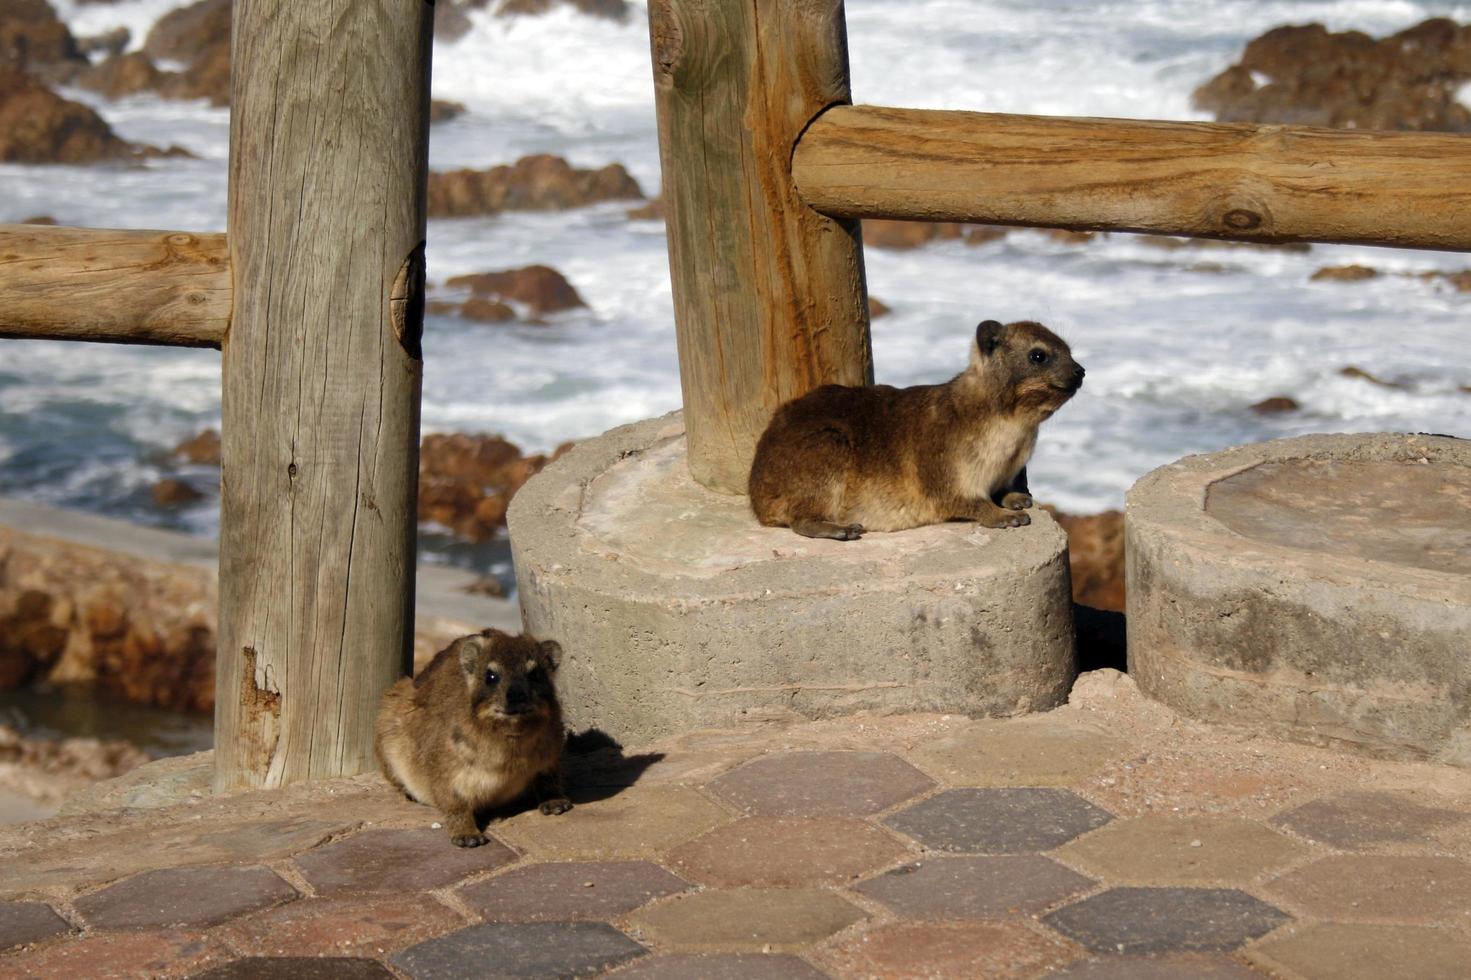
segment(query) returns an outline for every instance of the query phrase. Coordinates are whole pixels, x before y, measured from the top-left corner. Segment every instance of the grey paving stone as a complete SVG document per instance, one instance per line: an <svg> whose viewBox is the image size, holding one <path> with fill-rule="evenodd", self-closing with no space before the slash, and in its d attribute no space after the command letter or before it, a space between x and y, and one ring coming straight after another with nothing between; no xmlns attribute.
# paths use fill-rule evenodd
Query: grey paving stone
<svg viewBox="0 0 1471 980"><path fill-rule="evenodd" d="M139 874L75 900L73 905L89 926L105 929L120 929L188 926L208 927L245 913L267 908L298 897L294 888L266 867L212 867L159 869Z"/></svg>
<svg viewBox="0 0 1471 980"><path fill-rule="evenodd" d="M466 904L488 920L508 921L567 920L609 918L632 911L655 899L687 890L690 884L647 860L614 862L556 862L523 867L461 889L459 894Z"/></svg>
<svg viewBox="0 0 1471 980"><path fill-rule="evenodd" d="M69 931L71 926L48 905L38 902L0 902L0 950L31 943Z"/></svg>
<svg viewBox="0 0 1471 980"><path fill-rule="evenodd" d="M1070 791L1052 788L964 788L945 791L889 816L885 821L891 828L908 835L930 849L969 853L1014 854L1049 850L1110 821L1112 815Z"/></svg>
<svg viewBox="0 0 1471 980"><path fill-rule="evenodd" d="M380 963L370 959L354 957L248 957L220 965L193 976L190 980L393 980L394 974Z"/></svg>
<svg viewBox="0 0 1471 980"><path fill-rule="evenodd" d="M1227 952L1267 933L1291 918L1285 913L1237 889L1117 887L1045 915L1042 921L1095 953L1148 954L1186 952Z"/></svg>
<svg viewBox="0 0 1471 980"><path fill-rule="evenodd" d="M1398 794L1373 791L1349 791L1315 800L1273 818L1272 823L1291 830L1307 838L1344 849L1353 849L1380 844L1425 841L1434 831L1467 820L1468 814L1443 808L1425 806Z"/></svg>
<svg viewBox="0 0 1471 980"><path fill-rule="evenodd" d="M902 759L887 753L847 751L801 751L775 754L759 758L713 780L707 788L749 814L771 816L863 816L883 811L932 788L935 782Z"/></svg>
<svg viewBox="0 0 1471 980"><path fill-rule="evenodd" d="M515 860L515 853L494 839L477 848L454 847L443 830L410 830L380 829L365 831L297 856L296 863L303 875L321 895L349 892L382 892L421 891L445 886L475 873L500 867Z"/></svg>
<svg viewBox="0 0 1471 980"><path fill-rule="evenodd" d="M783 954L743 954L711 954L663 955L644 958L610 975L618 980L824 980L828 975L796 956Z"/></svg>
<svg viewBox="0 0 1471 980"><path fill-rule="evenodd" d="M1262 980L1264 975L1225 956L1215 955L1183 954L1179 955L1151 957L1137 956L1113 956L1078 961L1047 975L1047 980Z"/></svg>
<svg viewBox="0 0 1471 980"><path fill-rule="evenodd" d="M529 923L488 923L474 926L406 949L393 957L394 964L416 980L458 980L465 977L490 978L571 978L595 975L647 952L645 948L608 924L600 922L537 922Z"/></svg>
<svg viewBox="0 0 1471 980"><path fill-rule="evenodd" d="M996 918L1019 911L1031 913L1087 889L1094 882L1041 855L978 856L939 857L898 868L857 885L855 890L885 904L904 917L936 919Z"/></svg>

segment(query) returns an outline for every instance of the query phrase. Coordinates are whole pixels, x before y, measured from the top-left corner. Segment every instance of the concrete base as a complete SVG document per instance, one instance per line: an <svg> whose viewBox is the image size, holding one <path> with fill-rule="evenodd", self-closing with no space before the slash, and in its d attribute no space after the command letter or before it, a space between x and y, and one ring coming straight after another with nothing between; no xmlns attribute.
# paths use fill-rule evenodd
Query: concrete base
<svg viewBox="0 0 1471 980"><path fill-rule="evenodd" d="M676 415L624 427L580 445L527 484L514 498L509 523L525 624L536 636L558 639L567 651L560 684L572 726L600 728L625 743L640 743L675 732L774 716L816 719L863 711L935 711L998 717L1053 707L1063 700L1076 672L1065 535L1045 513L1033 509L1031 527L998 531L960 523L868 536L857 542L817 541L756 524L744 498L719 494L696 485L688 475L682 424Z"/></svg>
<svg viewBox="0 0 1471 980"><path fill-rule="evenodd" d="M1195 718L1236 723L1311 742L1343 743L1397 758L1433 758L1471 767L1471 441L1420 435L1334 435L1281 440L1183 460L1145 476L1129 491L1127 507L1127 592L1129 671L1144 692Z"/></svg>

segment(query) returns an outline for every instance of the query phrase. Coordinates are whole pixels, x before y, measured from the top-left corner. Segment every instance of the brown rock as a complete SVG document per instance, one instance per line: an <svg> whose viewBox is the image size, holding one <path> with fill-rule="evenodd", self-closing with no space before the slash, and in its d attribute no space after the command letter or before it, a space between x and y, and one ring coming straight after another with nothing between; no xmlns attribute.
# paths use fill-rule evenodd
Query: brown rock
<svg viewBox="0 0 1471 980"><path fill-rule="evenodd" d="M57 220L53 217L49 215L36 215L24 219L21 223L26 224L48 226L54 226L58 224Z"/></svg>
<svg viewBox="0 0 1471 980"><path fill-rule="evenodd" d="M193 4L173 10L159 19L150 31L143 45L143 50L154 59L192 63L200 53L211 47L229 42L231 6L230 0L200 0Z"/></svg>
<svg viewBox="0 0 1471 980"><path fill-rule="evenodd" d="M1402 388L1402 385L1384 380L1359 367L1350 365L1342 368L1338 373L1342 376L1348 378L1363 380L1381 387L1390 388Z"/></svg>
<svg viewBox="0 0 1471 980"><path fill-rule="evenodd" d="M77 85L112 99L156 89L164 77L147 55L141 52L135 52L123 55L115 55L82 73L76 80Z"/></svg>
<svg viewBox="0 0 1471 980"><path fill-rule="evenodd" d="M1272 414L1296 411L1301 407L1295 400L1287 396L1272 396L1250 406L1252 410L1260 414Z"/></svg>
<svg viewBox="0 0 1471 980"><path fill-rule="evenodd" d="M510 306L501 301L481 296L473 296L459 308L460 315L468 320L491 323L512 321L516 320L516 313Z"/></svg>
<svg viewBox="0 0 1471 980"><path fill-rule="evenodd" d="M1085 231L1076 231L1064 229L1046 229L1045 234L1054 241L1069 245L1079 245L1089 243L1097 237L1097 233Z"/></svg>
<svg viewBox="0 0 1471 980"><path fill-rule="evenodd" d="M952 240L961 238L964 233L964 226L950 222L923 222L870 219L861 222L864 245L872 247L898 249L902 250L916 248L935 240Z"/></svg>
<svg viewBox="0 0 1471 980"><path fill-rule="evenodd" d="M1231 249L1251 249L1300 253L1308 252L1311 248L1310 244L1301 242L1267 243L1154 235L1136 235L1135 240L1144 245L1171 251L1188 248Z"/></svg>
<svg viewBox="0 0 1471 980"><path fill-rule="evenodd" d="M0 725L0 786L41 803L57 804L74 789L123 774L148 761L147 755L131 743L83 738L50 739L28 738L8 726Z"/></svg>
<svg viewBox="0 0 1471 980"><path fill-rule="evenodd" d="M179 99L207 99L212 106L221 107L229 105L230 65L230 48L228 42L214 45L203 51L183 72L166 74L161 81L158 92L165 97Z"/></svg>
<svg viewBox="0 0 1471 980"><path fill-rule="evenodd" d="M1311 275L1310 281L1337 281L1348 282L1361 281L1378 277L1380 273L1371 267L1357 264L1350 264L1338 266L1326 266L1319 269Z"/></svg>
<svg viewBox="0 0 1471 980"><path fill-rule="evenodd" d="M1444 281L1458 292L1471 292L1471 269L1455 272L1448 272L1434 271L1419 273L1416 277L1429 281Z"/></svg>
<svg viewBox="0 0 1471 980"><path fill-rule="evenodd" d="M503 0L495 11L496 16L535 15L543 14L560 3L570 4L583 14L621 22L628 17L628 6L626 0Z"/></svg>
<svg viewBox="0 0 1471 980"><path fill-rule="evenodd" d="M1047 507L1050 513L1067 534L1074 601L1078 604L1111 611L1123 611L1125 596L1124 561L1124 514L1116 509L1088 516L1070 515Z"/></svg>
<svg viewBox="0 0 1471 980"><path fill-rule="evenodd" d="M63 81L86 64L70 32L47 0L6 0L0 7L0 68L11 67L28 72L53 83Z"/></svg>
<svg viewBox="0 0 1471 980"><path fill-rule="evenodd" d="M159 507L168 508L183 506L203 499L203 494L187 482L176 478L165 478L152 485L151 493L154 504Z"/></svg>
<svg viewBox="0 0 1471 980"><path fill-rule="evenodd" d="M133 158L149 152L117 137L103 119L89 107L60 97L17 68L0 67L0 162L29 163L65 163L76 164Z"/></svg>
<svg viewBox="0 0 1471 980"><path fill-rule="evenodd" d="M1011 229L1005 226L987 225L973 225L967 231L965 237L966 245L976 246L998 240L1007 236Z"/></svg>
<svg viewBox="0 0 1471 980"><path fill-rule="evenodd" d="M505 210L555 210L584 206L608 200L641 199L643 194L637 183L620 164L611 164L597 170L576 169L560 157L545 154L520 158L514 165L503 165L480 171L467 169L429 174L428 211L430 217L450 217L492 214Z"/></svg>
<svg viewBox="0 0 1471 980"><path fill-rule="evenodd" d="M1455 99L1460 83L1471 77L1471 29L1439 17L1378 41L1358 31L1330 33L1320 24L1278 27L1249 42L1239 62L1201 86L1194 94L1195 106L1214 113L1217 120L1313 125L1365 129L1433 130L1457 132L1471 130L1471 113Z"/></svg>
<svg viewBox="0 0 1471 980"><path fill-rule="evenodd" d="M448 121L465 113L467 108L461 103L449 100L433 99L430 106L430 124Z"/></svg>
<svg viewBox="0 0 1471 980"><path fill-rule="evenodd" d="M128 28L120 26L98 35L76 39L77 49L84 55L101 54L109 57L123 54L131 40L131 33Z"/></svg>
<svg viewBox="0 0 1471 980"><path fill-rule="evenodd" d="M54 622L54 600L48 593L30 588L15 596L13 611L0 617L0 690L12 689L26 684L42 674L59 659L66 645L67 633Z"/></svg>
<svg viewBox="0 0 1471 980"><path fill-rule="evenodd" d="M459 315L462 304L446 300L427 300L425 306L425 313L431 315Z"/></svg>
<svg viewBox="0 0 1471 980"><path fill-rule="evenodd" d="M659 197L650 200L642 206L630 209L625 214L631 220L664 220L666 215L663 199Z"/></svg>
<svg viewBox="0 0 1471 980"><path fill-rule="evenodd" d="M181 443L173 449L173 454L181 457L192 463L208 465L221 465L221 441L219 433L214 428L206 428L195 436Z"/></svg>
<svg viewBox="0 0 1471 980"><path fill-rule="evenodd" d="M470 31L471 23L462 6L449 0L441 0L435 5L433 29L435 41L450 42L457 41Z"/></svg>
<svg viewBox="0 0 1471 980"><path fill-rule="evenodd" d="M892 311L890 307L882 301L870 295L868 299L869 315L871 320L880 318L889 315Z"/></svg>
<svg viewBox="0 0 1471 980"><path fill-rule="evenodd" d="M504 523L505 512L516 491L549 461L544 455L523 456L519 448L497 435L432 434L425 437L421 445L419 483L419 520L438 523L471 540L481 541L490 539Z"/></svg>
<svg viewBox="0 0 1471 980"><path fill-rule="evenodd" d="M449 288L469 287L476 296L496 298L526 304L535 315L587 306L572 286L557 270L543 265L534 265L522 268L454 277L447 281Z"/></svg>

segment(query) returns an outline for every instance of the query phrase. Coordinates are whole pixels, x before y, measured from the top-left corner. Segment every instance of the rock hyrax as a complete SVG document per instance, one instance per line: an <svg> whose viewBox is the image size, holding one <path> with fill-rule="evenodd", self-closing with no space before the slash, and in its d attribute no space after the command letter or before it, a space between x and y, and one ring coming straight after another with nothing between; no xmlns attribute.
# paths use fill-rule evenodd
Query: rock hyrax
<svg viewBox="0 0 1471 980"><path fill-rule="evenodd" d="M752 508L762 525L791 527L799 535L851 541L867 531L893 531L955 519L971 520L995 529L1030 524L1025 466L1034 448L1039 425L1079 390L1085 373L1064 341L1038 323L1023 320L1005 325L989 319L978 325L968 368L947 383L909 387L826 385L780 406L758 443L748 485Z"/></svg>
<svg viewBox="0 0 1471 980"><path fill-rule="evenodd" d="M470 848L486 842L476 823L475 812L506 804L532 788L544 814L562 813L572 807L561 788L560 761L566 735L552 678L561 652L559 644L489 629L459 639L437 654L417 677L400 679L385 693L377 719L375 747L382 771L389 781L415 800L441 809L452 842Z"/></svg>

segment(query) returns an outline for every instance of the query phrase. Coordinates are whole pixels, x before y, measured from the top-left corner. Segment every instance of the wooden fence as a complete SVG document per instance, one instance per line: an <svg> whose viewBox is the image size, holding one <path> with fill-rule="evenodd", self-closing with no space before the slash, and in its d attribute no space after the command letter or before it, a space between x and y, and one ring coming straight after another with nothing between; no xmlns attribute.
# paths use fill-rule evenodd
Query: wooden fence
<svg viewBox="0 0 1471 980"><path fill-rule="evenodd" d="M227 789L356 772L371 767L371 721L380 691L409 667L413 590L431 2L424 0L235 1L228 235L0 226L0 336L221 347L224 398L216 785ZM1465 136L1047 117L851 106L842 0L650 0L651 40L681 377L692 475L713 489L741 493L756 440L775 406L822 383L869 382L873 378L859 218L900 218L1183 235L1270 242L1315 240L1471 251Z"/></svg>

